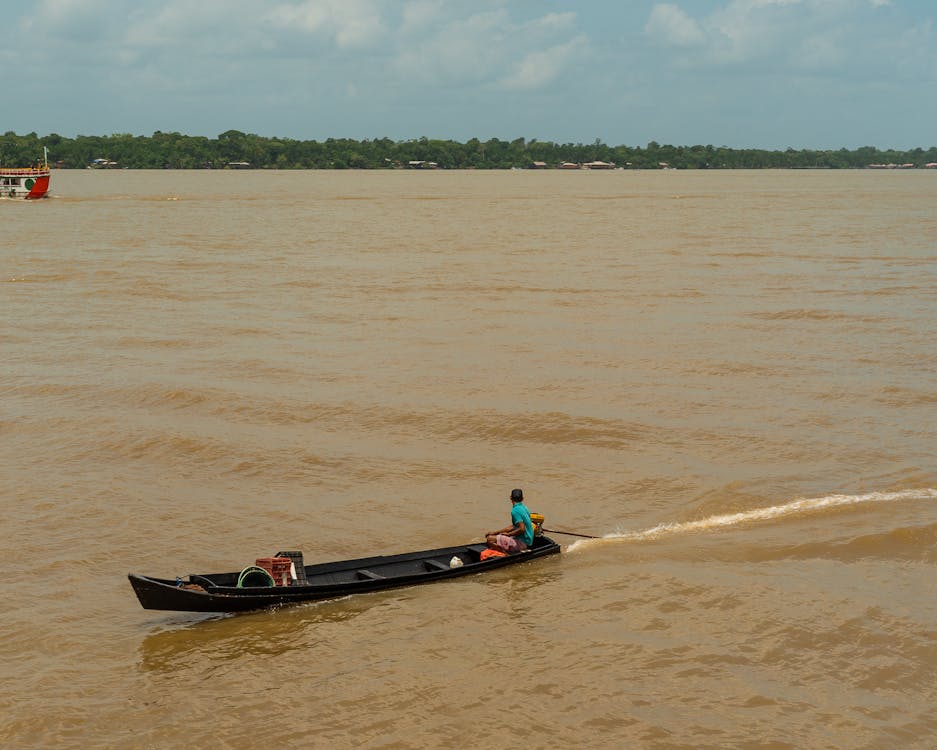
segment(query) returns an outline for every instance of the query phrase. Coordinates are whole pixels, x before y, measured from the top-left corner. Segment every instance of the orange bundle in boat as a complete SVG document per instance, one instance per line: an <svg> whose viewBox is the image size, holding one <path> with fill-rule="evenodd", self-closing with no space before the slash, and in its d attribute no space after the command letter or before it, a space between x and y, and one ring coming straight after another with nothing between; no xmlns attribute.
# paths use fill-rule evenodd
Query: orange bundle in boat
<svg viewBox="0 0 937 750"><path fill-rule="evenodd" d="M500 550L492 549L484 549L480 554L480 561L484 561L490 559L498 557L505 557L506 553Z"/></svg>
<svg viewBox="0 0 937 750"><path fill-rule="evenodd" d="M255 561L255 565L264 569L272 576L276 586L291 586L291 559L286 557L271 557L269 558L259 558Z"/></svg>

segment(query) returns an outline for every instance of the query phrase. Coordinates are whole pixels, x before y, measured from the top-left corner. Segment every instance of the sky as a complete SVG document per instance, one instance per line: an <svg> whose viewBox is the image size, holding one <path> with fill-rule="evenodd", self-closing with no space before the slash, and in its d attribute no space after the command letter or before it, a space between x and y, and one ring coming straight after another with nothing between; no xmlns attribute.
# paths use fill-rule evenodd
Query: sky
<svg viewBox="0 0 937 750"><path fill-rule="evenodd" d="M343 138L527 140L641 146L651 143L776 149L909 148L937 146L937 0L362 0L1 0L0 132L74 135L149 134L158 131L213 137L228 130L304 140Z"/></svg>

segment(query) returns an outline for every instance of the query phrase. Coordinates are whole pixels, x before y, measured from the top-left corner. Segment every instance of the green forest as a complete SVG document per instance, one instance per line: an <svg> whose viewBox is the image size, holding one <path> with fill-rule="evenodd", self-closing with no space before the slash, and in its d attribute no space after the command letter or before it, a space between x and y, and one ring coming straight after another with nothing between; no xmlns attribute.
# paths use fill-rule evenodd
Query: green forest
<svg viewBox="0 0 937 750"><path fill-rule="evenodd" d="M850 169L887 166L917 168L937 162L937 147L904 151L867 146L856 149L818 150L788 148L784 150L739 149L710 145L676 146L652 142L643 147L606 145L598 139L588 144L558 143L521 138L509 141L494 138L483 141L474 138L466 142L422 138L397 142L387 138L363 140L329 138L323 141L267 137L230 130L213 138L155 131L151 136L122 135L65 137L55 134L43 136L6 132L0 139L0 166L27 166L42 158L43 147L48 149L50 163L57 168L76 169L92 166L137 169L208 169L231 168L284 169L388 169L409 167L451 169L559 168L563 163L574 165L602 162L621 168L644 169L676 168L681 169Z"/></svg>

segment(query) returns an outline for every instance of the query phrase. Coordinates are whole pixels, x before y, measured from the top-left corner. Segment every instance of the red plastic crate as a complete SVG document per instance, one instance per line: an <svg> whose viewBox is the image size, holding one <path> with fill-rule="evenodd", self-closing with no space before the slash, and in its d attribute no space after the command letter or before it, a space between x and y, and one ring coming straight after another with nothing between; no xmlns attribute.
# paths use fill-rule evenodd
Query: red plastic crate
<svg viewBox="0 0 937 750"><path fill-rule="evenodd" d="M284 557L270 557L266 558L258 558L255 562L256 566L261 567L268 571L273 578L276 586L287 586L291 585L291 559Z"/></svg>

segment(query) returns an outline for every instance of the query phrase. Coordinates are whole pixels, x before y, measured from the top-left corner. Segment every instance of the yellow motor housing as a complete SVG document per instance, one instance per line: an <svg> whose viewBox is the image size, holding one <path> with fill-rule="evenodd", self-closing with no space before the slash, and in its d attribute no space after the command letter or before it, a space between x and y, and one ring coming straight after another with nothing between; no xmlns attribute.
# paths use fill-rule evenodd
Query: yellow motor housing
<svg viewBox="0 0 937 750"><path fill-rule="evenodd" d="M534 532L535 536L541 536L543 532L542 526L545 521L545 517L541 514L535 513L530 513L531 520L534 526Z"/></svg>

